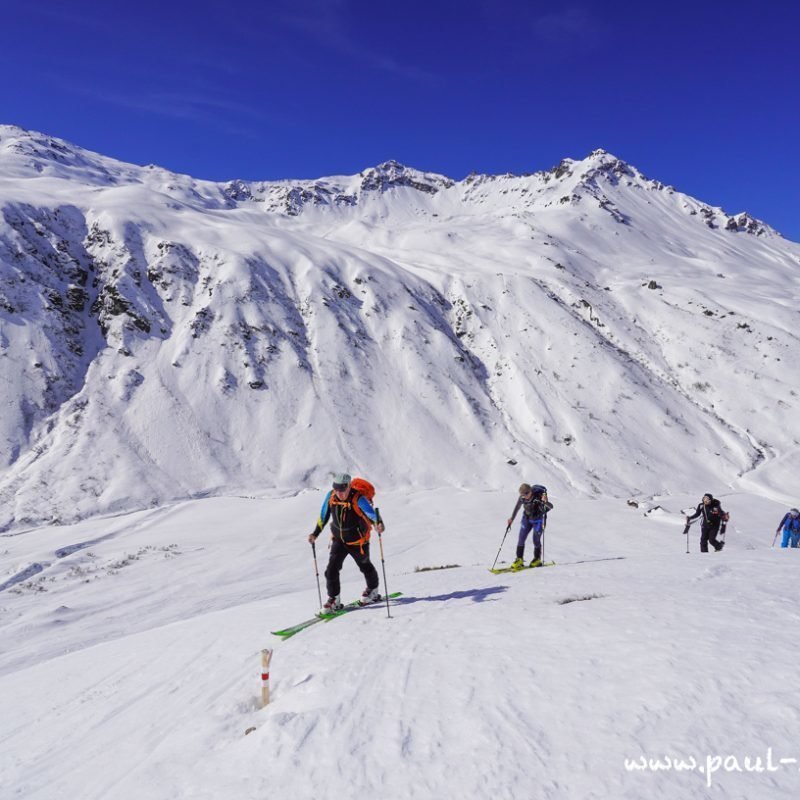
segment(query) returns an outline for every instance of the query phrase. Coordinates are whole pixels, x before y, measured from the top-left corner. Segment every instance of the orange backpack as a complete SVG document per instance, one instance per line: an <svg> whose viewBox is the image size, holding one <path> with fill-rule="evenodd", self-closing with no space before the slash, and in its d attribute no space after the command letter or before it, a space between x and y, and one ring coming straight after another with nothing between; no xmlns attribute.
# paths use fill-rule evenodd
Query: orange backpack
<svg viewBox="0 0 800 800"><path fill-rule="evenodd" d="M357 477L351 480L351 487L356 493L353 497L352 504L352 508L365 524L365 529L363 537L358 541L351 544L360 544L363 553L363 544L369 542L373 523L362 511L358 504L360 496L365 496L372 505L375 494L375 486L365 479Z"/></svg>
<svg viewBox="0 0 800 800"><path fill-rule="evenodd" d="M375 486L365 479L357 477L351 480L351 487L358 493L365 496L372 504L375 493Z"/></svg>

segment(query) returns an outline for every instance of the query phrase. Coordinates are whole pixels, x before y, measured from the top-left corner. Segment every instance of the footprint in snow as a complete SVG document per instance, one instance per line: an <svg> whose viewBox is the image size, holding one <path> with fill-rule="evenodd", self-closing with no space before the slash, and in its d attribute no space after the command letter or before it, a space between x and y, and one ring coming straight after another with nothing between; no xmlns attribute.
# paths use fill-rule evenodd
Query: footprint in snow
<svg viewBox="0 0 800 800"><path fill-rule="evenodd" d="M702 580L714 578L733 572L729 566L722 564L707 567L703 572L696 580Z"/></svg>

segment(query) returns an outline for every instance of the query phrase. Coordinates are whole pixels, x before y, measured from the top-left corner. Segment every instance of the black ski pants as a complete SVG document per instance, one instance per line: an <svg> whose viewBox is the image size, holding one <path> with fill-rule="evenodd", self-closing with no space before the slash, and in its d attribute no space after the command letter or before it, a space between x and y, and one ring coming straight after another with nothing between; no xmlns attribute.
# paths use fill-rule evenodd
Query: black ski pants
<svg viewBox="0 0 800 800"><path fill-rule="evenodd" d="M369 558L369 543L363 545L363 554L361 545L351 546L345 545L341 540L334 538L331 545L328 564L325 573L328 596L332 598L340 596L340 572L347 555L351 556L366 579L367 584L366 589L371 591L379 586L379 577L376 569Z"/></svg>
<svg viewBox="0 0 800 800"><path fill-rule="evenodd" d="M719 526L717 526L702 524L701 529L700 548L701 552L708 552L709 541L717 552L722 548L722 543L716 538L719 531Z"/></svg>

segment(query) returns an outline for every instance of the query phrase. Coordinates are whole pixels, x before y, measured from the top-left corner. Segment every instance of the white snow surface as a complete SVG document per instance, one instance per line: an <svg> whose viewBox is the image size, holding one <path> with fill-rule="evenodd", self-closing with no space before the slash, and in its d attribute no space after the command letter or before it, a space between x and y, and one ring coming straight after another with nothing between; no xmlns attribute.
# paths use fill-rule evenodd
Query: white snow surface
<svg viewBox="0 0 800 800"><path fill-rule="evenodd" d="M795 798L798 790L800 699L796 690L797 551L769 547L783 506L741 493L721 497L733 517L723 552L701 555L693 528L687 556L680 509L698 498L681 495L662 502L657 514L613 500L554 496L544 550L557 566L501 576L489 573L515 493L442 490L385 494L380 501L388 527L383 539L388 589L403 592L388 614L383 604L360 609L281 641L268 632L311 617L318 603L307 533L322 495L309 490L291 498L209 498L0 538L0 783L3 798L107 800L384 797L394 798ZM270 706L260 708L260 649L273 647ZM628 771L625 759L694 762L698 769ZM364 581L350 560L343 569L343 600L358 597ZM502 549L501 563L513 558L513 530Z"/></svg>
<svg viewBox="0 0 800 800"><path fill-rule="evenodd" d="M502 488L536 472L550 487L579 496L642 497L688 491L756 490L788 503L796 488L800 419L796 408L800 247L746 214L729 215L651 179L603 150L530 176L471 175L460 182L390 162L354 175L302 181L216 183L115 161L43 134L0 125L0 530L16 530L38 524L73 522L96 513L139 510L182 499L257 492L268 486L276 497L327 484L331 471L346 467L393 488Z"/></svg>

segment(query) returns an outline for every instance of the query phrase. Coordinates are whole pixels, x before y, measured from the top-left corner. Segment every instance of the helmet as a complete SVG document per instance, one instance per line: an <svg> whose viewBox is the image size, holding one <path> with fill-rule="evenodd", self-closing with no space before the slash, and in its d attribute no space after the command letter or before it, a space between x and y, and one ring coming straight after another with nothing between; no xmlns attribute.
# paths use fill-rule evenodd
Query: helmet
<svg viewBox="0 0 800 800"><path fill-rule="evenodd" d="M334 475L332 485L333 489L339 491L343 491L347 489L351 483L351 476L346 473L338 473Z"/></svg>

